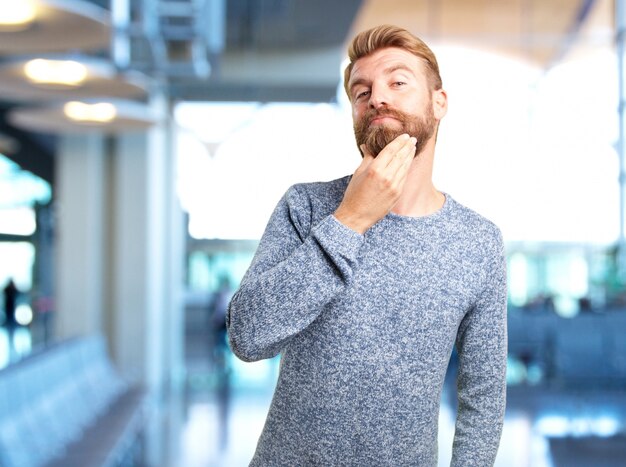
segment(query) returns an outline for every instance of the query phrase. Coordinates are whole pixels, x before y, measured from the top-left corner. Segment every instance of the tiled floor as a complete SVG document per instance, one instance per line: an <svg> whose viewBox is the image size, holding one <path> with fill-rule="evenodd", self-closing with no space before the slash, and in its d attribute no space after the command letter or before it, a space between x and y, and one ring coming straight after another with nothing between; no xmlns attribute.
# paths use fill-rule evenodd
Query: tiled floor
<svg viewBox="0 0 626 467"><path fill-rule="evenodd" d="M257 394L242 393L233 395L228 424L228 442L224 450L219 449L219 425L218 404L213 400L191 402L186 408L186 417L179 418L181 428L176 431L178 449L166 463L171 467L246 467L251 458L267 412L271 396L268 392ZM558 422L551 428L545 418L531 419L530 415L518 410L511 410L506 417L501 444L495 467L570 467L574 466L605 467L626 466L626 443L615 438L600 438L592 433L593 417L587 419L587 432L572 438L563 437L572 426ZM449 466L453 433L453 414L447 406L441 406L439 443L440 447L439 466ZM563 420L584 420L584 415L573 413L563 414ZM613 424L611 431L625 431L624 418L617 424ZM602 447L603 455L593 458L594 444ZM552 448L548 433L553 437Z"/></svg>
<svg viewBox="0 0 626 467"><path fill-rule="evenodd" d="M198 402L190 404L179 431L178 452L172 455L167 464L171 467L242 467L247 466L251 458L267 412L270 398L266 396L254 396L242 394L234 397L228 425L228 435L229 441L224 451L220 452L218 442L218 411L216 402ZM512 416L507 419L503 434L502 443L496 466L501 467L549 467L553 466L549 459L549 446L543 437L534 435L529 420L519 416ZM442 407L440 418L440 430L439 441L440 447L439 466L448 466L450 461L453 432L453 423L452 414L447 407Z"/></svg>
<svg viewBox="0 0 626 467"><path fill-rule="evenodd" d="M185 388L168 399L157 413L156 423L150 428L145 454L149 461L145 467L246 467L251 459L268 410L277 369L275 363L244 364L235 360L231 361L231 383L234 388L231 392L220 391L219 381L211 367L209 354L204 349L203 336L188 339L187 346L197 346L188 361L188 376ZM506 418L496 467L626 467L626 388L580 390L569 388L546 389L515 387L509 390ZM32 344L30 334L23 329L14 335L13 348L9 353L9 339L4 329L0 329L0 366L4 366L11 360L29 352ZM439 430L440 466L449 465L454 427L453 411L445 403L441 409Z"/></svg>
<svg viewBox="0 0 626 467"><path fill-rule="evenodd" d="M626 466L626 443L613 435L626 433L626 389L600 390L596 389L587 391L559 389L544 390L530 387L516 387L509 390L507 412L496 467L609 467ZM234 371L242 378L248 377L246 384L255 383L257 390L235 390L231 395L227 420L227 430L220 429L218 397L207 387L196 385L196 390L188 393L187 403L179 404L187 416L177 416L181 428L170 432L178 434L170 442L179 448L170 451L170 457L164 465L171 467L243 467L248 465L264 422L271 398L273 380L276 375L276 367L259 364L243 364L233 359ZM439 466L449 466L454 428L454 412L445 402L441 408L439 432ZM197 368L199 374L210 371L205 362L189 362L189 369ZM602 457L593 458L594 446L599 444L599 440L606 440ZM226 443L222 450L219 445L220 433L227 433ZM258 385L264 374L266 379L265 385ZM193 345L193 338L188 344Z"/></svg>

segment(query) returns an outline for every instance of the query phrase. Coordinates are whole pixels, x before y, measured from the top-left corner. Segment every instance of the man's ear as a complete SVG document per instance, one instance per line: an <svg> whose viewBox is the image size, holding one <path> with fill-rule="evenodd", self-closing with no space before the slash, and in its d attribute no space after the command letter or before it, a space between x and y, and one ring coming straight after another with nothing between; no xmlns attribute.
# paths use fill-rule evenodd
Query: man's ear
<svg viewBox="0 0 626 467"><path fill-rule="evenodd" d="M446 115L448 106L447 101L447 93L442 89L433 91L432 96L433 113L436 119L440 120Z"/></svg>

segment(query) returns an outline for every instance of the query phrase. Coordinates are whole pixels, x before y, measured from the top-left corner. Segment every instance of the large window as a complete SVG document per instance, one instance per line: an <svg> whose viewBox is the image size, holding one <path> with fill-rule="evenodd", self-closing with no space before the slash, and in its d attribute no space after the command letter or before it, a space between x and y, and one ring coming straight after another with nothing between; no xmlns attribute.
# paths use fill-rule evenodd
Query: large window
<svg viewBox="0 0 626 467"><path fill-rule="evenodd" d="M17 323L27 327L35 319L31 303L32 291L35 286L34 268L36 259L36 242L34 238L37 226L36 217L36 204L47 204L51 197L51 188L47 182L22 169L14 162L0 153L0 289L4 289L11 279L19 291L15 316ZM0 330L0 367L7 365L12 359L29 352L32 344L31 334L26 327L20 327L12 334L3 326ZM0 306L0 321L3 325L5 320L4 300Z"/></svg>
<svg viewBox="0 0 626 467"><path fill-rule="evenodd" d="M614 52L605 44L562 59L558 65L547 69L522 60L456 46L436 48L450 107L439 129L434 178L436 187L495 222L502 229L508 252L510 299L514 309L548 305L560 317L573 317L586 307L609 305L615 292L620 290L611 254L619 233L618 157L615 148L618 125L617 102L617 66ZM338 85L337 102L325 104L181 103L176 107L176 119L181 129L178 135L179 191L184 209L189 213L189 234L194 239L259 239L276 204L287 188L294 183L327 180L353 173L361 160L354 141L349 103ZM210 290L219 279L218 259L197 251L189 257L190 287ZM258 381L272 377L272 367L259 367Z"/></svg>
<svg viewBox="0 0 626 467"><path fill-rule="evenodd" d="M618 158L615 149L618 128L616 64L615 53L606 47L591 48L587 54L570 57L547 71L520 60L458 47L442 47L437 50L449 103L448 115L442 121L439 134L434 177L437 187L499 224L507 241L581 242L608 245L617 239L619 228ZM196 238L259 238L271 211L287 187L293 183L329 179L352 173L360 160L353 137L350 108L339 88L337 104L184 103L176 107L176 117L181 129L178 138L180 196L190 215L190 233Z"/></svg>

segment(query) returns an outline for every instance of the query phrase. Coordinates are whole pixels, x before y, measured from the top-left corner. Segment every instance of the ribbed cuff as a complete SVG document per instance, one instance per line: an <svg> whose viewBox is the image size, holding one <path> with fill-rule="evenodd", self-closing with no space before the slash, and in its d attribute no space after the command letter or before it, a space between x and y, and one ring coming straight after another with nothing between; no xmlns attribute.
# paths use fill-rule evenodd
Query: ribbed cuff
<svg viewBox="0 0 626 467"><path fill-rule="evenodd" d="M330 253L337 253L343 257L350 260L354 260L365 240L364 236L344 225L333 215L329 215L319 223L312 229L312 233L324 250Z"/></svg>

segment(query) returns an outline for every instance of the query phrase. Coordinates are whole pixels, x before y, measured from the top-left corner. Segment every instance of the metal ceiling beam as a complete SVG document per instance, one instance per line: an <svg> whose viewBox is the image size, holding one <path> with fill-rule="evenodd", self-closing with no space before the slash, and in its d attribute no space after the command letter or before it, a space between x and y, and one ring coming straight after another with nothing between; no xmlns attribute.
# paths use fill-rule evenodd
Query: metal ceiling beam
<svg viewBox="0 0 626 467"><path fill-rule="evenodd" d="M170 84L170 96L173 100L184 101L253 102L304 102L321 103L334 102L336 98L337 87L324 85L287 85L228 84L223 82L213 83L198 82L192 83Z"/></svg>
<svg viewBox="0 0 626 467"><path fill-rule="evenodd" d="M4 154L7 157L19 165L22 169L26 170L43 179L54 186L54 148L56 140L54 136L48 135L35 134L20 130L8 124L5 117L9 109L4 108L0 110L0 132L18 141L19 145L15 152Z"/></svg>
<svg viewBox="0 0 626 467"><path fill-rule="evenodd" d="M571 24L568 30L562 40L559 48L553 57L548 63L548 68L550 68L561 61L574 46L582 28L594 7L596 0L581 0L578 8Z"/></svg>

